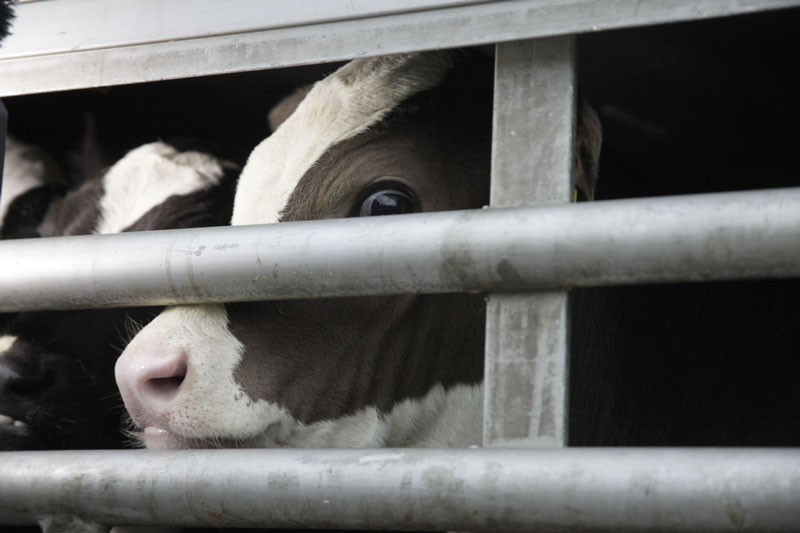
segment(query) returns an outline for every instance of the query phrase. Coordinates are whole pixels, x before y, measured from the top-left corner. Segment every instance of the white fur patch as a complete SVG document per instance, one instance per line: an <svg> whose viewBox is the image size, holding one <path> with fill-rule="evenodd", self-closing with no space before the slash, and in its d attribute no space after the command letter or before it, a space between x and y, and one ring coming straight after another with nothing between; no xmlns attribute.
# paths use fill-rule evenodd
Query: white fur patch
<svg viewBox="0 0 800 533"><path fill-rule="evenodd" d="M280 422L270 424L255 440L257 447L348 448L416 447L465 447L480 444L482 439L482 416L483 394L482 385L457 385L446 390L440 385L436 385L423 398L405 400L395 405L389 413L380 413L374 406L367 407L352 415L305 425L286 415Z"/></svg>
<svg viewBox="0 0 800 533"><path fill-rule="evenodd" d="M257 430L253 428L254 420L273 420L282 417L283 411L272 406L254 403L234 380L233 375L243 353L243 346L229 331L226 311L222 305L170 306L134 337L117 361L117 380L131 415L139 424L150 424L186 437L212 438L227 436L252 437ZM172 402L167 412L138 414L136 404L126 397L126 388L135 387L135 383L126 386L125 380L133 378L124 369L137 367L137 353L168 353L176 348L190 354L188 369L179 393Z"/></svg>
<svg viewBox="0 0 800 533"><path fill-rule="evenodd" d="M224 174L223 163L212 156L198 152L180 152L165 143L157 142L141 146L128 153L113 166L103 177L104 187L104 195L100 202L100 216L95 232L100 234L119 233L137 221L145 213L171 196L188 194L217 185Z"/></svg>
<svg viewBox="0 0 800 533"><path fill-rule="evenodd" d="M234 204L232 225L240 225L278 222L292 193L300 180L326 150L332 146L364 131L378 122L405 99L440 82L451 64L450 54L446 52L419 53L354 60L315 85L290 117L269 137L260 143L251 153L240 177Z"/></svg>
<svg viewBox="0 0 800 533"><path fill-rule="evenodd" d="M4 355L8 350L10 350L13 345L16 341L18 337L11 335L4 335L0 337L0 356Z"/></svg>
<svg viewBox="0 0 800 533"><path fill-rule="evenodd" d="M5 165L0 196L0 228L2 228L3 221L10 205L15 199L30 190L46 183L46 175L47 169L42 152L32 147L20 143L8 137L6 141Z"/></svg>

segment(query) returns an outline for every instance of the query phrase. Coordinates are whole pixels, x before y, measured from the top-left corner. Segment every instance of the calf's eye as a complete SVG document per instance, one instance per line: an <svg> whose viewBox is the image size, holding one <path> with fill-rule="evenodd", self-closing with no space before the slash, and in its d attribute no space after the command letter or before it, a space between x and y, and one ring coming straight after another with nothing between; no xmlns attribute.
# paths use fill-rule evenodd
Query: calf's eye
<svg viewBox="0 0 800 533"><path fill-rule="evenodd" d="M405 185L395 182L381 182L368 188L361 196L362 200L358 209L358 216L376 216L412 213L419 210L419 203L414 193Z"/></svg>

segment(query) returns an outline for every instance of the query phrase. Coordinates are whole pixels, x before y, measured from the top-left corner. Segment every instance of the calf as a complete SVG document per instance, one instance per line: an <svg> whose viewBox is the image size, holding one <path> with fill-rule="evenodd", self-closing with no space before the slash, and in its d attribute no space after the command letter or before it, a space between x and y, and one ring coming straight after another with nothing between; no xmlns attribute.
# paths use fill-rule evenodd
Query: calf
<svg viewBox="0 0 800 533"><path fill-rule="evenodd" d="M116 365L117 380L128 409L148 447L271 446L322 446L337 447L471 444L478 442L481 420L476 406L481 402L483 300L480 296L464 294L353 298L170 307L138 334ZM355 60L315 85L277 130L253 151L239 181L232 220L233 225L482 207L487 202L490 119L491 77L482 62L455 66L450 54L436 53Z"/></svg>
<svg viewBox="0 0 800 533"><path fill-rule="evenodd" d="M125 403L147 446L155 448L226 446L267 447L281 446L304 447L461 446L480 443L483 363L484 300L479 294L413 295L184 306L170 307L137 335L117 362L116 375ZM234 225L479 208L488 202L492 93L491 63L484 57L439 52L354 60L311 88L289 98L269 116L278 129L252 152L238 185L232 220Z"/></svg>
<svg viewBox="0 0 800 533"><path fill-rule="evenodd" d="M70 311L24 312L11 317L0 337L0 450L78 448L116 448L122 445L120 400L113 380L113 366L117 356L135 328L151 319L159 310L150 308ZM181 152L164 143L149 144L133 150L102 176L87 181L67 194L44 202L50 193L45 177L47 167L35 150L12 143L4 188L5 207L2 231L6 237L55 236L220 225L231 216L234 167L201 152L191 151Z"/></svg>
<svg viewBox="0 0 800 533"><path fill-rule="evenodd" d="M147 447L267 446L463 446L481 442L484 307L481 296L462 294L353 298L171 307L142 330L119 359L116 374L127 407ZM570 445L800 445L800 419L792 412L800 400L799 338L790 332L799 317L798 283L778 281L588 289L573 292L570 376ZM241 177L234 208L233 225L480 207L487 201L491 97L490 68L462 57L436 53L353 61L306 93L299 92L270 116L279 129L254 150ZM598 126L586 110L579 125L578 182L590 199L597 168Z"/></svg>

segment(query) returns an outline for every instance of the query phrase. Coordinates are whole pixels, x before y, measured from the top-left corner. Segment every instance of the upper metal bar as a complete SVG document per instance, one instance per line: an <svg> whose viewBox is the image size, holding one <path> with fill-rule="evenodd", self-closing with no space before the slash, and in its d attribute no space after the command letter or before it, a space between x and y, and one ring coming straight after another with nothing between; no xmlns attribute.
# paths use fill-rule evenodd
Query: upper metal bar
<svg viewBox="0 0 800 533"><path fill-rule="evenodd" d="M572 194L573 184L572 170L575 122L575 45L573 36L558 36L496 45L491 194L491 207L512 207L568 203ZM567 437L568 295L566 291L510 294L494 293L489 295L487 302L484 429L483 446L566 446Z"/></svg>
<svg viewBox="0 0 800 533"><path fill-rule="evenodd" d="M43 53L28 57L12 57L0 60L0 96L34 93L219 74L342 60L365 56L503 42L524 39L747 13L758 11L800 6L800 0L602 0L514 0L445 7L423 11L286 27L232 34L73 52ZM123 17L109 17L122 26L130 22ZM21 5L18 14L21 20L30 6ZM225 2L226 8L236 12L235 3ZM251 17L250 11L240 10L243 18Z"/></svg>
<svg viewBox="0 0 800 533"><path fill-rule="evenodd" d="M509 450L505 449L261 450L99 451L61 452L4 452L0 461L0 524L31 524L46 516L53 522L70 515L107 525L160 525L304 528L468 530L721 531L797 531L800 517L800 449L605 449Z"/></svg>
<svg viewBox="0 0 800 533"><path fill-rule="evenodd" d="M314 0L312 10L307 3L294 0L229 0L222 2L215 0L137 0L133 2L120 2L116 0L57 0L19 6L12 33L0 49L0 58L58 54L233 34L296 26L305 26L329 22L445 8L453 6L486 2L492 0L393 0L389 2L376 2L372 0Z"/></svg>
<svg viewBox="0 0 800 533"><path fill-rule="evenodd" d="M599 202L535 208L495 209L215 228L0 241L0 311L321 297L424 292L491 291L655 282L800 276L800 188Z"/></svg>

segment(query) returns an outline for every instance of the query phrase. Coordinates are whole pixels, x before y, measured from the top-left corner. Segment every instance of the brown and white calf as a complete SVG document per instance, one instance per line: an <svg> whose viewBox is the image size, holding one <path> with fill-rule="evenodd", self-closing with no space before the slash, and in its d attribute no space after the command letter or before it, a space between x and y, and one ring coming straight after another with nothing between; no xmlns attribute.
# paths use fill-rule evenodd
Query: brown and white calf
<svg viewBox="0 0 800 533"><path fill-rule="evenodd" d="M116 365L117 380L132 419L142 430L147 447L251 446L320 446L341 447L470 444L480 435L480 414L474 407L481 402L483 300L476 295L408 296L181 306L169 308L136 336ZM233 225L482 207L487 201L491 76L475 68L454 69L451 55L439 53L355 60L315 85L275 133L254 149L239 181L232 220Z"/></svg>
<svg viewBox="0 0 800 533"><path fill-rule="evenodd" d="M121 447L125 438L121 430L120 402L113 377L113 367L120 350L128 339L127 325L145 323L157 314L157 308L27 312L5 316L0 331L0 450ZM102 176L90 179L65 195L59 196L52 184L52 166L40 151L13 141L9 145L7 165L0 207L0 231L5 238L72 235L219 225L231 216L233 169L208 154L195 151L181 152L164 143L147 144L131 151Z"/></svg>
<svg viewBox="0 0 800 533"><path fill-rule="evenodd" d="M348 298L169 307L134 338L116 364L116 375L126 406L147 447L155 448L227 446L278 447L464 446L481 443L484 306L482 295L457 294ZM231 224L237 225L479 208L488 203L492 92L491 64L487 58L440 52L354 60L303 93L290 97L270 117L281 126L253 151L238 183Z"/></svg>

